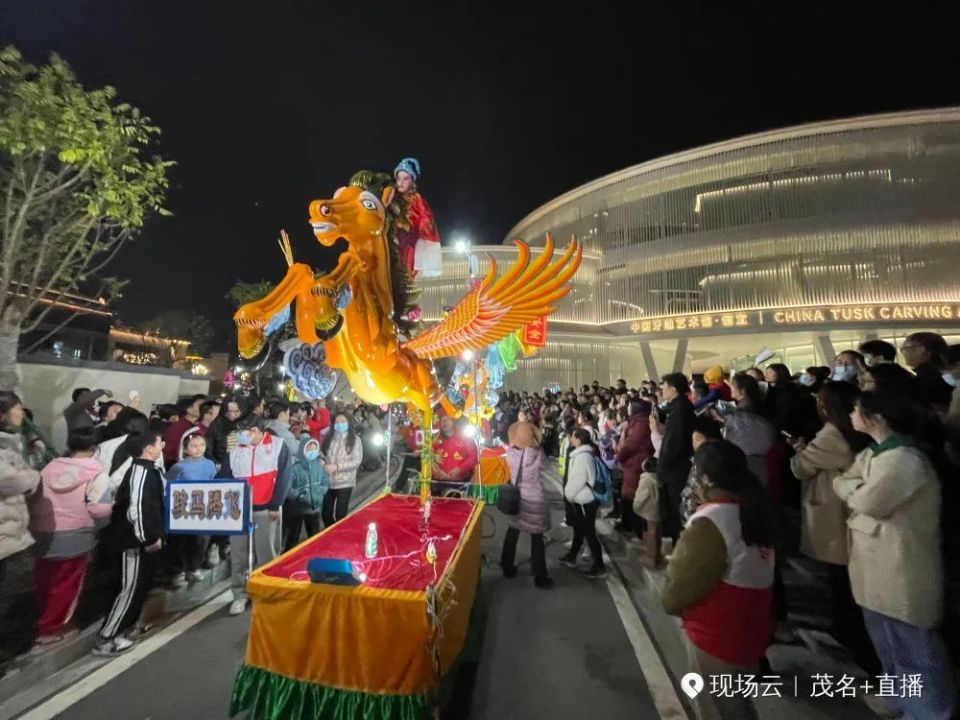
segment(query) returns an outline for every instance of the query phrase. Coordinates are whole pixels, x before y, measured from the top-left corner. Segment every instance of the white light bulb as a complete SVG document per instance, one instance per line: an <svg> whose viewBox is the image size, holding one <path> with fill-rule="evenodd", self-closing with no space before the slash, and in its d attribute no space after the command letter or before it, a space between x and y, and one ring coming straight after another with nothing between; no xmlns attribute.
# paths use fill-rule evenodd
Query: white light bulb
<svg viewBox="0 0 960 720"><path fill-rule="evenodd" d="M462 359L468 362L473 360L474 356L474 352L471 350L465 350L462 354Z"/></svg>
<svg viewBox="0 0 960 720"><path fill-rule="evenodd" d="M472 438L476 437L478 430L476 426L471 424L465 425L464 431L465 436Z"/></svg>
<svg viewBox="0 0 960 720"><path fill-rule="evenodd" d="M242 371L242 367L238 365L234 367L234 373L237 374L241 373Z"/></svg>

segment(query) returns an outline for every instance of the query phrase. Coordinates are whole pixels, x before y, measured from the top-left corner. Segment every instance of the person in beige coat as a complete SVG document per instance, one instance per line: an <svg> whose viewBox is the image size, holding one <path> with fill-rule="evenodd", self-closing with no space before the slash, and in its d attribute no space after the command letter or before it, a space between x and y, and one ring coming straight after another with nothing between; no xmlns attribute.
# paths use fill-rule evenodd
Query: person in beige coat
<svg viewBox="0 0 960 720"><path fill-rule="evenodd" d="M807 445L801 438L792 443L796 453L790 460L791 470L802 486L802 529L800 549L803 554L826 564L831 591L832 631L835 638L850 649L859 666L872 676L879 674L881 667L864 624L862 613L851 592L848 569L847 528L848 511L833 488L833 479L851 467L856 454L868 445L870 437L853 430L850 417L860 392L852 383L832 382L823 386L816 397L818 414L824 425Z"/></svg>
<svg viewBox="0 0 960 720"><path fill-rule="evenodd" d="M39 487L40 473L29 467L24 457L20 429L24 414L20 398L12 392L0 390L0 662L4 662L29 649L33 640L34 605L32 596L33 584L33 559L28 550L35 542L29 530L29 513L27 498Z"/></svg>
<svg viewBox="0 0 960 720"><path fill-rule="evenodd" d="M916 399L902 392L863 392L851 416L854 429L872 436L873 444L858 455L850 469L833 480L834 489L850 511L848 526L849 570L853 595L863 611L865 623L885 672L898 677L916 675L923 679L920 696L887 698L908 718L952 719L955 700L950 659L938 628L943 612L943 570L940 546L940 483L934 468L911 434L919 421Z"/></svg>

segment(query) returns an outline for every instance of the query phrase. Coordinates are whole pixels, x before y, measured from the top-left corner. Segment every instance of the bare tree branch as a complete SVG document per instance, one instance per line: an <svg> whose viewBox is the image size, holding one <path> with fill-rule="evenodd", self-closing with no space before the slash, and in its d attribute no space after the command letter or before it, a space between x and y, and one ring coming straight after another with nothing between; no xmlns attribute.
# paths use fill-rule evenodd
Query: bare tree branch
<svg viewBox="0 0 960 720"><path fill-rule="evenodd" d="M79 233L78 242L87 240L84 235L89 231L83 227L89 223L89 216L84 215L73 219L66 219L51 226L44 232L38 244L39 248L38 256L34 260L34 269L33 274L28 292L34 291L36 293L30 300L31 307L35 303L36 299L46 293L50 288L40 288L40 274L46 267L45 262L48 250L57 246L54 237L59 234L69 235L73 232ZM92 245L99 241L100 229L97 234L91 242ZM68 221L74 228L64 226Z"/></svg>
<svg viewBox="0 0 960 720"><path fill-rule="evenodd" d="M57 196L67 191L77 184L87 176L89 165L78 172L69 180L56 187L44 192L39 193L35 198L35 202L40 203L47 201L49 198Z"/></svg>
<svg viewBox="0 0 960 720"><path fill-rule="evenodd" d="M26 189L24 199L6 241L10 243L9 252L12 256L19 238L22 233L25 220L30 209L32 209L33 197L42 172L43 166L42 160L43 156L41 154L41 162L39 162L29 188Z"/></svg>
<svg viewBox="0 0 960 720"><path fill-rule="evenodd" d="M21 332L26 333L31 332L38 328L48 314L57 304L62 302L66 294L66 290L62 290L56 296L49 300L45 308L29 320L29 324L23 325ZM26 322L26 318L32 314L37 305L42 302L42 298L35 301L31 307L30 313L24 313L24 322Z"/></svg>
<svg viewBox="0 0 960 720"><path fill-rule="evenodd" d="M83 270L84 274L90 275L98 273L101 270L112 260L120 249L130 239L132 232L124 230L119 233L117 237L113 240L114 246L105 259L97 265L91 268L86 268Z"/></svg>
<svg viewBox="0 0 960 720"><path fill-rule="evenodd" d="M73 257L82 246L86 238L86 234L91 230L96 222L96 218L90 218L86 232L78 232L77 239L75 243L70 248L57 268L51 275L44 284L42 289L34 297L32 301L25 310L25 315L31 313L34 309L40 298L45 294L52 291L54 287L58 287L61 275L64 273Z"/></svg>
<svg viewBox="0 0 960 720"><path fill-rule="evenodd" d="M32 355L43 343L70 323L79 313L73 313L51 330L30 346L18 354L23 355ZM21 329L21 334L25 334L33 331Z"/></svg>

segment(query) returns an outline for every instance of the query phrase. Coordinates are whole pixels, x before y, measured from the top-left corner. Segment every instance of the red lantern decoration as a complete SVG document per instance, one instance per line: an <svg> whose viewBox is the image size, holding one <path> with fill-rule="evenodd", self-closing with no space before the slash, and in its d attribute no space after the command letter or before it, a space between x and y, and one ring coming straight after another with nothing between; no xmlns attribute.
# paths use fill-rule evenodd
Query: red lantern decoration
<svg viewBox="0 0 960 720"><path fill-rule="evenodd" d="M522 342L526 345L542 348L546 345L547 331L547 316L541 316L535 321L524 326L522 334Z"/></svg>

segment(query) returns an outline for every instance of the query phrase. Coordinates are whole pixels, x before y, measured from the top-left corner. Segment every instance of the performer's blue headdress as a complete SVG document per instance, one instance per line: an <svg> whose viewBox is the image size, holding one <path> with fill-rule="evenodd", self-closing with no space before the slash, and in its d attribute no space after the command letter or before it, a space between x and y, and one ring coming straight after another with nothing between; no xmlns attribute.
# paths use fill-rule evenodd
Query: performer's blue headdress
<svg viewBox="0 0 960 720"><path fill-rule="evenodd" d="M421 168L420 163L416 158L408 157L400 161L394 171L394 178L401 171L408 173L413 178L414 182L418 181L421 174Z"/></svg>

